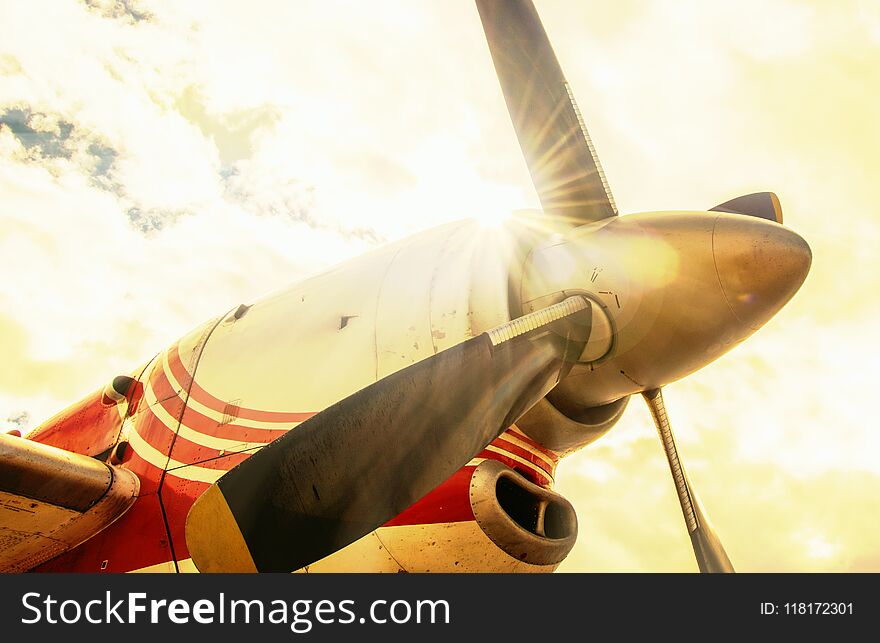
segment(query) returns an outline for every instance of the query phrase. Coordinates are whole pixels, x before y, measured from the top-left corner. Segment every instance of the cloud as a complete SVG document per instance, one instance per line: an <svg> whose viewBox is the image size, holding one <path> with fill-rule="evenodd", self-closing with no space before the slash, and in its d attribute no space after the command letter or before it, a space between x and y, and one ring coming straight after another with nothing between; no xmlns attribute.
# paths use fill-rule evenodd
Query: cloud
<svg viewBox="0 0 880 643"><path fill-rule="evenodd" d="M75 169L89 176L96 187L117 192L121 187L113 179L114 163L119 153L93 133L84 130L56 115L49 115L33 111L28 107L8 107L0 111L0 137L6 137L5 149L8 155L29 163L41 165L56 176L66 171Z"/></svg>
<svg viewBox="0 0 880 643"><path fill-rule="evenodd" d="M140 7L140 3L135 0L83 0L84 4L91 10L106 18L111 18L124 21L130 23L136 23L150 20L152 16L149 12Z"/></svg>
<svg viewBox="0 0 880 643"><path fill-rule="evenodd" d="M251 159L250 138L269 135L278 119L272 107L210 112L198 104L199 77L194 69L192 45L187 43L188 26L155 19L119 19L123 9L133 16L130 3L105 4L103 13L73 2L50 6L35 3L9 7L2 28L0 59L5 76L0 95L0 161L2 190L0 242L5 263L16 266L15 278L0 284L0 299L9 313L7 329L19 338L6 363L7 380L1 408L17 412L26 404L31 411L28 422L37 422L118 373L128 371L189 328L226 309L364 249L372 243L369 228L325 224L323 218L308 216L308 199L294 191L277 189L295 182L284 170L263 171L251 161L248 176L281 176L274 184L236 185L230 161Z"/></svg>

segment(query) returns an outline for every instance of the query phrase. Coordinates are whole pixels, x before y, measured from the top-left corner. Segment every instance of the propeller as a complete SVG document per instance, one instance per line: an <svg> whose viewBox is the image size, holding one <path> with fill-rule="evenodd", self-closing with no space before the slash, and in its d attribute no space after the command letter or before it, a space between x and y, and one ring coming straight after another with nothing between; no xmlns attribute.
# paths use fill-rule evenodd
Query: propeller
<svg viewBox="0 0 880 643"><path fill-rule="evenodd" d="M617 209L597 155L578 108L532 1L528 0L476 0L488 44L512 122L537 192L546 214L579 225L617 215ZM734 572L733 567L706 517L682 467L666 412L660 388L643 392L663 443L699 567L702 572ZM779 200L771 192L742 196L717 206L713 210L751 215L782 222Z"/></svg>
<svg viewBox="0 0 880 643"><path fill-rule="evenodd" d="M772 192L761 192L741 196L715 206L710 210L752 216L769 220L781 224L783 223L781 204L776 194Z"/></svg>
<svg viewBox="0 0 880 643"><path fill-rule="evenodd" d="M325 409L227 472L194 503L186 520L186 541L194 564L203 572L292 571L322 559L376 529L420 499L463 466L554 388L581 354L590 335L590 300L576 295L547 308L530 313L387 376ZM617 216L617 209L584 122L531 0L475 0L512 122L545 214L578 225ZM733 572L732 565L703 511L681 464L659 387L643 392L660 435L701 572ZM771 192L744 196L712 209L781 221L779 202Z"/></svg>
<svg viewBox="0 0 880 643"><path fill-rule="evenodd" d="M531 0L476 0L477 5L491 54L515 131L544 211L547 215L580 225L617 215L617 209L594 147L573 96Z"/></svg>
<svg viewBox="0 0 880 643"><path fill-rule="evenodd" d="M583 326L589 324L591 303L585 297L575 296L547 308L525 315L390 375L325 409L233 468L197 499L187 518L185 532L190 555L200 572L290 571L304 567L361 538L400 513L461 468L555 386L568 360L575 360L583 348Z"/></svg>
<svg viewBox="0 0 880 643"><path fill-rule="evenodd" d="M678 497L700 571L704 573L731 573L735 571L720 541L706 517L701 504L688 478L680 459L660 388L643 391L643 396L647 403L661 439L676 489Z"/></svg>

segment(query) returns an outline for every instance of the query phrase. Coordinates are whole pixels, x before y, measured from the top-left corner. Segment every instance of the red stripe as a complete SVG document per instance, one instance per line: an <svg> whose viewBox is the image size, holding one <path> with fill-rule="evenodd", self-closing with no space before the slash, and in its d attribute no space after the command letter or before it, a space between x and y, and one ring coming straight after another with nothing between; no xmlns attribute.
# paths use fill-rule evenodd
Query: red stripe
<svg viewBox="0 0 880 643"><path fill-rule="evenodd" d="M239 425L223 424L196 411L191 406L187 406L182 419L182 424L193 430L206 435L220 437L225 439L252 442L268 443L286 433L289 429L264 429ZM163 407L166 402L162 402Z"/></svg>
<svg viewBox="0 0 880 643"><path fill-rule="evenodd" d="M225 439L267 443L286 433L288 429L265 429L241 425L223 424L198 412L188 405L183 415L183 424L193 430L211 436L221 437ZM163 399L157 396L159 406L163 407L177 422L182 400L176 393ZM171 387L164 372L156 380L156 385L163 387ZM175 425L174 430L178 430Z"/></svg>
<svg viewBox="0 0 880 643"><path fill-rule="evenodd" d="M193 464L222 456L233 456L234 452L227 451L222 455L219 449L195 443L180 436L176 424L172 429L155 414L155 404L145 409L143 418L136 428L141 438L167 457L168 445L175 436L171 457L185 464ZM188 428L209 437L220 437L234 441L268 443L286 433L286 429L269 430L227 425L219 425L217 421L200 414L187 405L182 416L182 424ZM179 396L175 395L157 402L176 423L183 402ZM160 386L168 383L163 373L156 381ZM167 444L156 444L157 438ZM217 467L205 464L208 469ZM236 459L234 465L238 463L242 459Z"/></svg>
<svg viewBox="0 0 880 643"><path fill-rule="evenodd" d="M140 480L140 496L158 492L159 482L167 460L167 453L170 443L170 439L164 439L165 436L159 436L160 440L166 444L157 449L162 457L162 465L158 466L147 461L132 448L127 449L123 458L122 466L138 476ZM152 430L148 422L156 422L150 411L145 411L144 416L146 422L141 422L134 430L146 441L152 444L143 433L158 434L157 430Z"/></svg>
<svg viewBox="0 0 880 643"><path fill-rule="evenodd" d="M179 420L181 408L184 402L176 390L171 395L160 395L156 388L168 389L170 386L164 371L156 378L156 382L152 384L154 394L156 401L148 407L151 409L158 405L165 409L171 415L175 422Z"/></svg>
<svg viewBox="0 0 880 643"><path fill-rule="evenodd" d="M133 448L127 449L122 464L125 468L137 474L143 480L144 477L151 478L156 478L157 482L164 468L159 467L142 458ZM163 459L167 459L166 455L162 454Z"/></svg>
<svg viewBox="0 0 880 643"><path fill-rule="evenodd" d="M400 514L383 525L387 527L394 526L431 524L452 522L473 521L474 517L470 502L469 485L475 466L468 466L459 470L444 482Z"/></svg>
<svg viewBox="0 0 880 643"><path fill-rule="evenodd" d="M172 446L171 458L185 465L198 465L205 468L222 470L227 471L252 455L255 451L238 451L226 450L222 455L218 449L197 444L179 435Z"/></svg>
<svg viewBox="0 0 880 643"><path fill-rule="evenodd" d="M237 413L238 418L269 422L287 423L302 422L314 415L314 412L287 412L267 411L238 406ZM220 413L226 412L228 402L220 399L210 394L193 381L190 390L190 396L201 404ZM173 375L180 382L189 382L192 378L180 360L178 346L174 345L168 351L168 361Z"/></svg>
<svg viewBox="0 0 880 643"><path fill-rule="evenodd" d="M546 455L553 460L554 463L558 463L559 459L559 455L551 450L548 449L539 443L520 433L514 432L509 429L505 432L524 442L538 451Z"/></svg>
<svg viewBox="0 0 880 643"><path fill-rule="evenodd" d="M173 430L165 424L155 413L153 407L148 407L143 413L142 418L136 425L134 429L141 438L166 457L176 434L176 426Z"/></svg>
<svg viewBox="0 0 880 643"><path fill-rule="evenodd" d="M497 438L490 445L499 448L516 455L530 462L552 476L553 472L553 467L534 453L526 449L501 438Z"/></svg>
<svg viewBox="0 0 880 643"><path fill-rule="evenodd" d="M170 397L178 396L178 390L172 386L165 373L160 360L152 370L149 377L150 386L156 399L161 400Z"/></svg>
<svg viewBox="0 0 880 643"><path fill-rule="evenodd" d="M185 464L193 464L222 456L233 456L235 452L226 450L223 454L216 448L195 443L180 435L176 427L172 430L156 416L152 406L145 411L148 412L151 431L139 431L141 437L164 455L167 448L158 446L144 433L151 434L153 438L159 432L175 435L171 456L174 459ZM215 421L207 418L187 407L183 415L183 424L189 428L207 436L217 432L205 430L206 426L216 429L218 425ZM251 431L258 434L249 436L247 431L243 431L244 436L241 441L268 443L287 431L283 430L270 431L257 429ZM175 397L161 402L161 406L174 417L179 411L180 398ZM223 435L225 439L238 440L238 437ZM208 469L217 467L205 464ZM266 439L250 439L258 436ZM236 460L234 464L238 464L243 458Z"/></svg>
<svg viewBox="0 0 880 643"><path fill-rule="evenodd" d="M550 483L550 478L531 467L522 464L522 463L493 451L484 450L475 457L490 459L494 459L499 461L520 473L533 482L541 486L549 487Z"/></svg>

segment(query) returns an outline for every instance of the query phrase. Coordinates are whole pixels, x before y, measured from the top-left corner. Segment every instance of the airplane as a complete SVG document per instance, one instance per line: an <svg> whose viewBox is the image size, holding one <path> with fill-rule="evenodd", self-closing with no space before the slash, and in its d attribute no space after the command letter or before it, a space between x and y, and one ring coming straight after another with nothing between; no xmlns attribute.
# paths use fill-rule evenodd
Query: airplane
<svg viewBox="0 0 880 643"><path fill-rule="evenodd" d="M664 449L700 572L733 572L733 567L703 508L678 453L661 389L722 356L765 324L798 290L810 269L811 250L802 237L783 225L779 198L768 192L741 196L704 211L644 212L620 216L587 129L531 0L475 0L514 130L543 208L520 214L494 230L471 220L451 223L385 246L261 299L235 306L22 436L12 431L0 437L0 569L7 572L551 572L564 560L578 537L575 507L552 488L558 461L610 432L632 396L640 395L648 405Z"/></svg>

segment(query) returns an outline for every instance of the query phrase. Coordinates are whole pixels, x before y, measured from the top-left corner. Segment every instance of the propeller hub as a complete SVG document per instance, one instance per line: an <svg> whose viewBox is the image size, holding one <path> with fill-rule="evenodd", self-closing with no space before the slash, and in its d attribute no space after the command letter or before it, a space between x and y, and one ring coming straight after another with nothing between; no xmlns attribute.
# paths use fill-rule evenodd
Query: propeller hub
<svg viewBox="0 0 880 643"><path fill-rule="evenodd" d="M756 330L769 320L798 290L808 273L812 257L810 248L804 239L788 228L756 217L726 215L716 218L712 242L716 269L721 288L733 314L751 330Z"/></svg>
<svg viewBox="0 0 880 643"><path fill-rule="evenodd" d="M769 320L797 291L809 271L810 249L800 236L777 223L738 214L698 212L658 212L619 217L577 228L561 241L557 239L534 249L524 267L521 292L524 311L581 292L593 299L609 318L612 336L610 349L596 361L575 366L554 393L586 409L644 390L659 387L688 375L721 356Z"/></svg>

